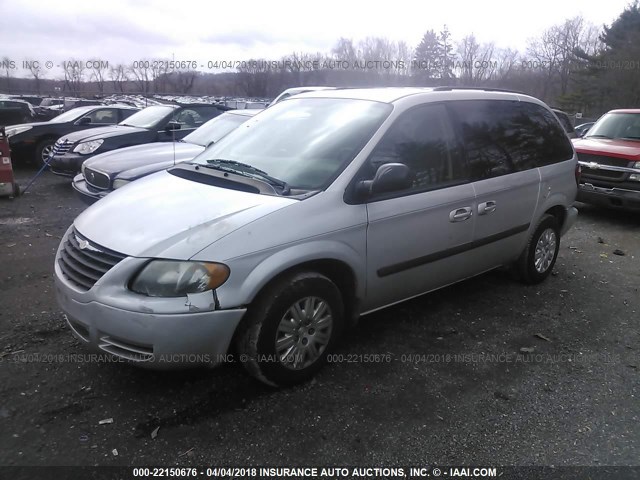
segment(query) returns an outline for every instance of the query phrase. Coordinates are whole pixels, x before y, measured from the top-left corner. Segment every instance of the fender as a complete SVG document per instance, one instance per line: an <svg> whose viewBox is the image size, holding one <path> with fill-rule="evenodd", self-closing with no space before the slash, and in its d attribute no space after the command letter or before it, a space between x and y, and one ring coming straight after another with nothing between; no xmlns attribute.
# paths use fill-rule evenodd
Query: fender
<svg viewBox="0 0 640 480"><path fill-rule="evenodd" d="M248 257L239 257L228 262L232 274L228 282L217 290L221 308L232 308L250 304L265 285L278 275L288 270L304 263L320 260L336 260L342 262L352 270L356 281L356 295L359 299L364 297L366 288L366 257L361 255L350 245L341 241L319 239L318 240L295 244L273 253L267 252L259 252L264 257L256 267L252 269L250 265L255 265L255 259L253 255ZM364 246L366 232L363 231L362 237Z"/></svg>

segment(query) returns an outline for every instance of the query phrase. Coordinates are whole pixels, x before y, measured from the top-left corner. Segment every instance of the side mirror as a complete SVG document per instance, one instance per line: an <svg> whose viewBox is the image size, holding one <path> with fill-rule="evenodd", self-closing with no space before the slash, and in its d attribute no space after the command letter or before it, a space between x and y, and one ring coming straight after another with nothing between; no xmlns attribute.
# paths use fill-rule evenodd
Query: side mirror
<svg viewBox="0 0 640 480"><path fill-rule="evenodd" d="M356 195L361 198L373 195L403 190L411 187L411 177L409 168L405 164L397 163L387 163L379 166L373 179L360 181L356 185Z"/></svg>
<svg viewBox="0 0 640 480"><path fill-rule="evenodd" d="M77 123L79 125L84 125L91 124L92 122L91 118L89 117L83 117L79 119Z"/></svg>
<svg viewBox="0 0 640 480"><path fill-rule="evenodd" d="M165 127L165 131L169 132L171 131L180 130L182 125L181 124L180 122L174 121L169 121Z"/></svg>

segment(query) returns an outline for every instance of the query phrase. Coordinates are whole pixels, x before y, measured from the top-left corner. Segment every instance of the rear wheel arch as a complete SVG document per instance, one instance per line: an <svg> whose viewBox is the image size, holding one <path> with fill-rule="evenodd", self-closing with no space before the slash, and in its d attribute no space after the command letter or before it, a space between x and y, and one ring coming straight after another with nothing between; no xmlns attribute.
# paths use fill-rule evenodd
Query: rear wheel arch
<svg viewBox="0 0 640 480"><path fill-rule="evenodd" d="M557 219L558 225L562 228L566 219L567 213L566 208L561 205L557 205L547 209L544 213L551 215Z"/></svg>

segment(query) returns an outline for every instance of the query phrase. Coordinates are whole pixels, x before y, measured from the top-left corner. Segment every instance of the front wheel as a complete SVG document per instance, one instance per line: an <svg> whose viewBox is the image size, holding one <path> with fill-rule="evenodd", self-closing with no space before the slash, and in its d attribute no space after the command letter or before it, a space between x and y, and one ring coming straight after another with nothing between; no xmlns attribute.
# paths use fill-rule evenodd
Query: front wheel
<svg viewBox="0 0 640 480"><path fill-rule="evenodd" d="M44 165L48 159L53 150L55 143L55 139L46 139L39 142L36 147L35 160L38 165Z"/></svg>
<svg viewBox="0 0 640 480"><path fill-rule="evenodd" d="M304 272L289 275L280 279L263 291L250 307L238 333L236 346L244 367L255 377L263 382L273 386L285 386L302 382L312 377L326 362L327 356L340 336L343 328L343 305L340 291L330 279L316 272Z"/></svg>
<svg viewBox="0 0 640 480"><path fill-rule="evenodd" d="M560 236L560 229L557 218L546 213L541 219L537 227L517 263L517 269L520 277L523 282L529 284L536 284L541 282L546 279L551 272L555 264L559 250Z"/></svg>

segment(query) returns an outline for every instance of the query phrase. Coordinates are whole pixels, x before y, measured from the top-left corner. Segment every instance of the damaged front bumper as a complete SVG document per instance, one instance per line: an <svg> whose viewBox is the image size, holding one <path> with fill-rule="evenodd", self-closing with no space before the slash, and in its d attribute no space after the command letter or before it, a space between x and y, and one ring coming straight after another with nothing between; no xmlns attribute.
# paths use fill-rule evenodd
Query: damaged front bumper
<svg viewBox="0 0 640 480"><path fill-rule="evenodd" d="M133 272L137 271L148 259L126 258L110 270L87 291L83 291L66 279L59 265L60 249L56 255L55 270L55 292L59 304L66 315L68 324L74 335L86 346L97 353L113 355L119 359L147 368L167 370L200 366L212 366L229 360L227 352L236 328L246 312L245 308L219 310L213 291L177 298L153 298L131 292L126 286Z"/></svg>

